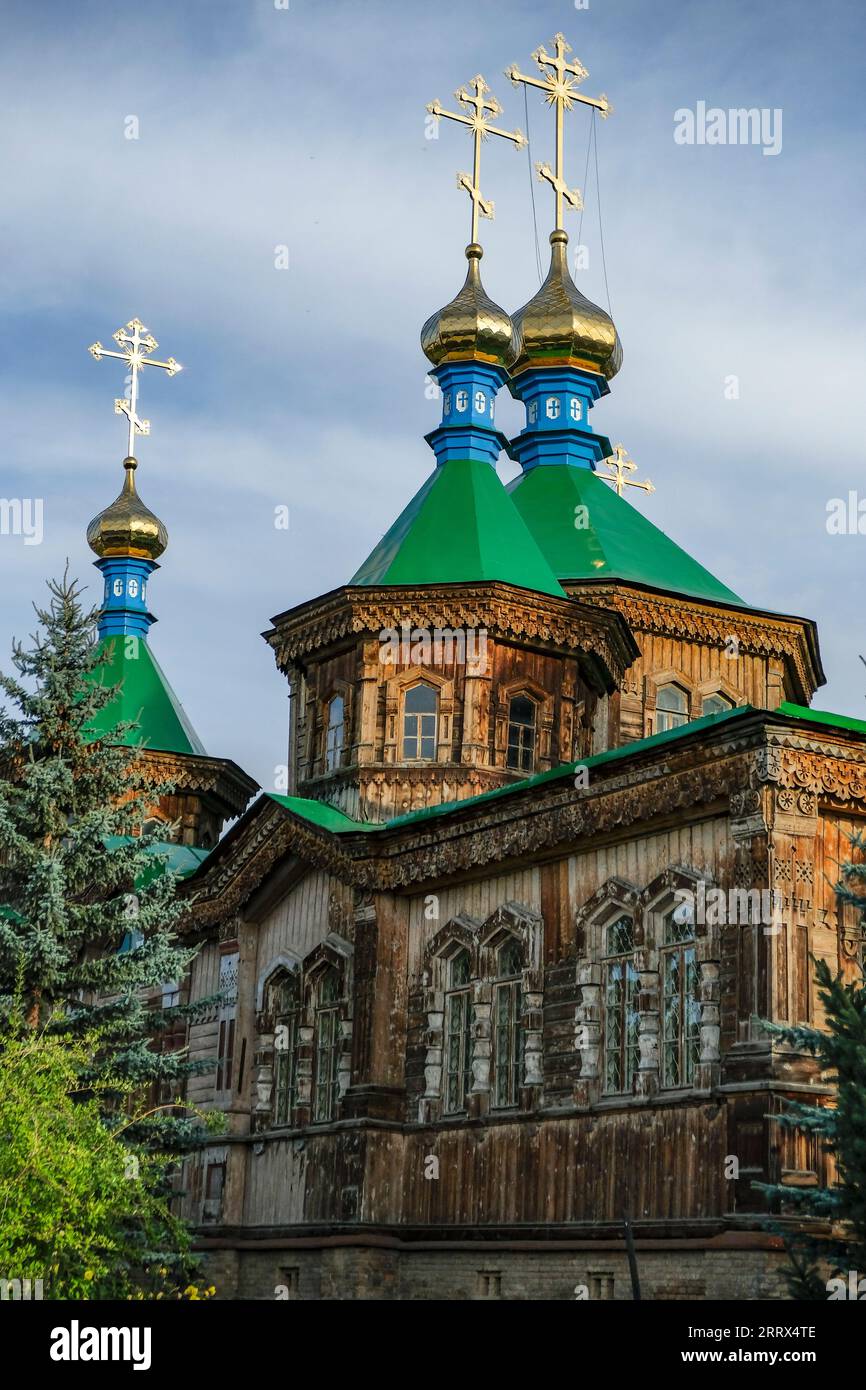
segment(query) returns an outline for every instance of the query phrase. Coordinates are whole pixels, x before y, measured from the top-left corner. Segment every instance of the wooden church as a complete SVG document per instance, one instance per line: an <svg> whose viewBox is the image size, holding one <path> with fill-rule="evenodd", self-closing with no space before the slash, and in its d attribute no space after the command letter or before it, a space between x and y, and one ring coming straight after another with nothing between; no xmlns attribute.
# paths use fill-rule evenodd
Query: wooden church
<svg viewBox="0 0 866 1390"><path fill-rule="evenodd" d="M183 996L223 1000L187 1037L191 1055L213 1063L188 1086L193 1103L225 1112L228 1129L185 1167L183 1203L221 1297L247 1299L631 1299L627 1229L644 1299L781 1297L783 1256L755 1182L821 1183L823 1156L770 1121L787 1097L828 1099L814 1063L769 1039L760 1020L815 1022L818 1012L810 955L850 974L863 964L859 915L838 905L831 885L866 812L866 723L810 708L824 675L812 620L753 608L629 504L627 458L589 420L622 364L621 344L611 316L578 292L569 269L563 211L578 200L563 178L563 113L581 103L606 115L608 104L578 90L585 73L559 35L531 77L510 69L511 80L542 91L557 114L556 167L540 166L556 205L548 275L533 299L511 315L488 298L481 281L479 149L485 135L524 140L491 124L499 110L480 78L457 94L460 111L430 110L467 126L475 146L466 283L423 327L422 346L441 394L442 422L427 435L436 467L359 569L332 591L278 614L265 636L292 694L288 794L260 793L236 765L206 756L147 644L146 583L167 537L136 493L133 457L123 494L88 532L106 576L105 631L137 635L149 654L123 698L144 709L142 738L179 793L154 813L180 825L190 937L201 946ZM495 398L504 387L526 407L526 426L510 441L495 428ZM522 470L506 488L495 470L503 450Z"/></svg>

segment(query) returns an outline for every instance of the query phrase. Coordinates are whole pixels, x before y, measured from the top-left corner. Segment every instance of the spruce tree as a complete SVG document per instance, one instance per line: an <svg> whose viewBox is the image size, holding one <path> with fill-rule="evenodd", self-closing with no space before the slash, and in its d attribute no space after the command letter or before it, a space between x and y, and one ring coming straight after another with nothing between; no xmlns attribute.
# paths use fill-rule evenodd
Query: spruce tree
<svg viewBox="0 0 866 1390"><path fill-rule="evenodd" d="M164 983L183 981L196 950L181 943L177 933L187 906L177 895L177 883L145 822L155 799L171 788L152 784L141 750L134 745L135 724L119 723L102 736L90 730L96 715L116 698L119 687L106 683L111 651L96 636L97 611L84 608L78 584L67 577L50 583L47 607L35 606L39 627L27 646L17 641L13 647L14 676L0 674L0 692L7 701L0 715L0 1017L11 1018L17 998L22 998L28 1023L77 1036L98 1035L101 1044L90 1060L91 1078L108 1104L104 1078L116 1077L140 1090L166 1088L176 1095L193 1066L182 1052L163 1052L157 1043L159 1035L214 1001L200 1001L195 1007L153 1008L153 995ZM206 1137L199 1119L173 1108L161 1108L126 1133L126 1142L184 1152Z"/></svg>
<svg viewBox="0 0 866 1390"><path fill-rule="evenodd" d="M756 1184L770 1197L772 1208L822 1223L825 1233L810 1233L807 1226L795 1233L774 1224L772 1228L783 1235L791 1267L785 1277L794 1298L812 1300L849 1296L849 1275L853 1271L866 1297L866 983L861 956L858 978L847 981L833 975L825 960L815 960L815 974L825 1015L825 1031L805 1026L791 1027L764 1023L765 1029L798 1051L815 1057L821 1070L837 1089L832 1105L818 1106L789 1101L783 1114L770 1117L781 1127L816 1137L824 1151L835 1159L836 1182L830 1187L793 1188L783 1185ZM866 909L863 885L866 880L866 863L850 861L841 866L842 876L835 889L839 903L852 905L862 914ZM866 843L859 835L852 840L852 850L862 852Z"/></svg>

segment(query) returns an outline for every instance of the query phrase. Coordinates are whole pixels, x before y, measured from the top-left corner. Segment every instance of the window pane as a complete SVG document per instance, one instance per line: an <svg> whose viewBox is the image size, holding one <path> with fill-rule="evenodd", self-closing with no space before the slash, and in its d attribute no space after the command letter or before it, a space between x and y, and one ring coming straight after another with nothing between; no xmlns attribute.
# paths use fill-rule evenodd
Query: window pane
<svg viewBox="0 0 866 1390"><path fill-rule="evenodd" d="M436 692L433 687L422 683L411 688L407 693L405 699L405 711L417 714L431 712L435 714L436 708Z"/></svg>
<svg viewBox="0 0 866 1390"><path fill-rule="evenodd" d="M684 1039L684 1082L690 1085L694 1083L696 1068L700 1060L700 1021L701 1011L699 995L699 979L694 947L684 950L684 968L683 973L685 994L684 1009L685 1034Z"/></svg>
<svg viewBox="0 0 866 1390"><path fill-rule="evenodd" d="M682 725L688 722L688 699L686 693L678 686L670 684L659 688L656 703L656 732L662 732Z"/></svg>
<svg viewBox="0 0 866 1390"><path fill-rule="evenodd" d="M332 966L323 976L319 988L319 1002L323 1004L333 1002L340 998L340 985L338 973Z"/></svg>
<svg viewBox="0 0 866 1390"><path fill-rule="evenodd" d="M524 1042L522 1029L520 1025L521 995L519 982L513 981L496 987L494 1006L494 1104L498 1107L512 1107L518 1104Z"/></svg>
<svg viewBox="0 0 866 1390"><path fill-rule="evenodd" d="M469 1024L470 1010L470 1000L469 991L464 989L446 995L445 1042L446 1064L445 1110L450 1113L465 1110L466 1097L471 1081L471 1036Z"/></svg>
<svg viewBox="0 0 866 1390"><path fill-rule="evenodd" d="M733 708L732 702L717 692L704 698L702 702L702 713L706 715L717 713Z"/></svg>
<svg viewBox="0 0 866 1390"><path fill-rule="evenodd" d="M537 706L525 696L517 696L510 701L507 743L506 765L512 769L520 771L532 771L535 761L536 723Z"/></svg>
<svg viewBox="0 0 866 1390"><path fill-rule="evenodd" d="M672 1087L694 1085L695 1072L700 1060L700 1030L701 1008L699 992L699 975L694 946L677 946L664 952L663 981L663 1085Z"/></svg>
<svg viewBox="0 0 866 1390"><path fill-rule="evenodd" d="M633 1079L639 1067L639 1022L638 999L640 981L638 972L631 957L634 947L634 930L631 918L623 917L607 928L606 945L609 954L617 953L622 958L608 962L605 968L604 1013L604 1042L605 1046L604 1079L605 1091L629 1094L633 1088Z"/></svg>
<svg viewBox="0 0 866 1390"><path fill-rule="evenodd" d="M273 1120L276 1125L290 1124L295 1103L295 1071L298 1013L292 1013L279 1020L275 1043L274 1097Z"/></svg>
<svg viewBox="0 0 866 1390"><path fill-rule="evenodd" d="M326 739L326 770L331 771L338 767L341 763L344 740L344 703L342 697L336 695L330 702L328 710L328 723Z"/></svg>
<svg viewBox="0 0 866 1390"><path fill-rule="evenodd" d="M671 684L659 687L657 695L656 709L683 713L687 713L687 698L685 692L678 686Z"/></svg>
<svg viewBox="0 0 866 1390"><path fill-rule="evenodd" d="M316 1017L316 1039L315 1052L316 1074L314 1116L315 1120L327 1120L333 1118L335 1111L337 1072L338 1014L336 1008L319 1008Z"/></svg>
<svg viewBox="0 0 866 1390"><path fill-rule="evenodd" d="M282 1125L291 1123L293 1109L296 1103L295 1093L297 1032L300 1007L300 981L297 972L283 974L271 984L269 991L269 1005L274 1021L274 1063L273 1124Z"/></svg>
<svg viewBox="0 0 866 1390"><path fill-rule="evenodd" d="M406 760L434 759L437 730L437 691L428 685L421 684L411 688L405 695L403 722L402 757Z"/></svg>
<svg viewBox="0 0 866 1390"><path fill-rule="evenodd" d="M614 1092L622 1091L622 1006L623 964L615 963L606 967L605 1012L605 1089Z"/></svg>
<svg viewBox="0 0 866 1390"><path fill-rule="evenodd" d="M535 719L535 706L527 697L519 696L511 699L509 715L510 722L526 725L534 725Z"/></svg>
<svg viewBox="0 0 866 1390"><path fill-rule="evenodd" d="M666 916L664 923L664 945L675 944L691 940L694 936L693 914L689 903L684 901Z"/></svg>
<svg viewBox="0 0 866 1390"><path fill-rule="evenodd" d="M452 988L468 984L470 979L471 964L469 952L462 949L450 962L449 981Z"/></svg>
<svg viewBox="0 0 866 1390"><path fill-rule="evenodd" d="M519 975L522 970L522 950L519 942L512 938L500 948L498 962L498 973L500 978L506 978Z"/></svg>
<svg viewBox="0 0 866 1390"><path fill-rule="evenodd" d="M634 948L634 925L632 919L628 916L623 916L607 927L606 938L606 955L622 955L631 952Z"/></svg>
<svg viewBox="0 0 866 1390"><path fill-rule="evenodd" d="M680 1048L681 1016L680 999L680 954L677 949L664 954L663 979L663 1086L674 1087L681 1085Z"/></svg>

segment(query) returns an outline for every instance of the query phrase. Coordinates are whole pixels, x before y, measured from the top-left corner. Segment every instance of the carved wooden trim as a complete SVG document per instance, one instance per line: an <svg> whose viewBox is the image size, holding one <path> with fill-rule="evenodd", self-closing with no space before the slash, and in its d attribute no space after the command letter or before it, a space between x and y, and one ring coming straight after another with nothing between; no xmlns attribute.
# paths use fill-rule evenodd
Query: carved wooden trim
<svg viewBox="0 0 866 1390"><path fill-rule="evenodd" d="M710 605L684 595L670 596L654 594L619 583L598 585L573 582L565 585L569 593L586 605L606 608L622 614L633 631L676 637L715 646L724 646L731 635L736 635L740 653L767 657L781 657L789 662L800 688L800 697L807 703L824 678L819 662L814 625L807 620L790 617L765 615L748 610Z"/></svg>
<svg viewBox="0 0 866 1390"><path fill-rule="evenodd" d="M342 589L279 615L265 637L273 648L279 668L287 673L299 659L352 636L400 629L404 623L414 628L486 629L488 635L510 641L533 642L565 652L580 651L595 658L598 693L613 690L640 652L620 614L518 589L503 583L496 583L395 588ZM597 669L598 660L605 666L604 674Z"/></svg>
<svg viewBox="0 0 866 1390"><path fill-rule="evenodd" d="M815 797L825 804L860 807L866 815L866 747L850 747L839 758L814 750L812 743L752 725L749 730L687 748L662 747L646 752L631 766L598 767L587 790L576 792L568 779L541 784L511 796L456 808L450 815L375 832L335 836L286 813L277 804L265 799L252 812L236 841L195 875L186 890L195 894L190 925L204 926L238 909L279 860L291 853L348 884L374 891L397 889L516 858L529 857L640 822L721 801L751 834L744 820L761 811L760 788L769 785L794 791L798 814L815 814Z"/></svg>

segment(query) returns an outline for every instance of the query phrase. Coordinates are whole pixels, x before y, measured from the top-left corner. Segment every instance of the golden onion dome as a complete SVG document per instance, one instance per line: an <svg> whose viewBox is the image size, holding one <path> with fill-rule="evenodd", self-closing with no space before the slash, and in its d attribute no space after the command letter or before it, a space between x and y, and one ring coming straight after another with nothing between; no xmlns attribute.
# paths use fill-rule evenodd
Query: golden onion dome
<svg viewBox="0 0 866 1390"><path fill-rule="evenodd" d="M609 380L619 371L622 363L622 348L616 328L610 315L587 299L576 287L569 272L566 249L568 240L566 232L560 229L551 233L551 263L547 277L536 295L513 316L515 335L515 375L531 367L550 366L570 366L602 375Z"/></svg>
<svg viewBox="0 0 866 1390"><path fill-rule="evenodd" d="M164 551L168 543L168 534L164 525L141 500L137 494L134 476L138 461L133 457L128 457L123 461L126 474L123 488L115 501L92 520L87 531L87 541L91 548L99 557L128 556L156 560Z"/></svg>
<svg viewBox="0 0 866 1390"><path fill-rule="evenodd" d="M466 249L468 268L465 283L455 299L428 319L421 331L421 345L426 356L435 365L445 362L475 360L509 368L514 360L514 331L511 317L488 297L481 282L479 264L483 251L479 244L472 242Z"/></svg>

